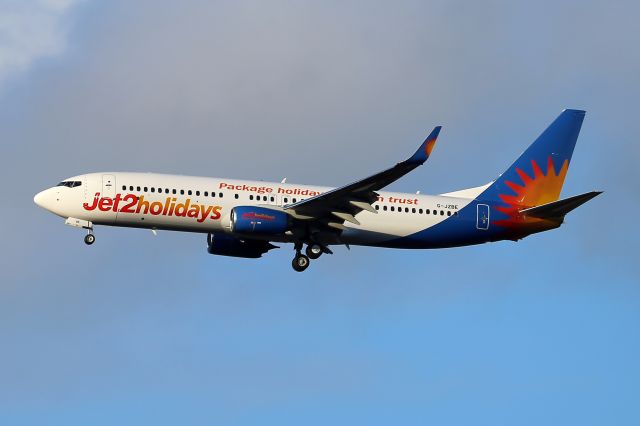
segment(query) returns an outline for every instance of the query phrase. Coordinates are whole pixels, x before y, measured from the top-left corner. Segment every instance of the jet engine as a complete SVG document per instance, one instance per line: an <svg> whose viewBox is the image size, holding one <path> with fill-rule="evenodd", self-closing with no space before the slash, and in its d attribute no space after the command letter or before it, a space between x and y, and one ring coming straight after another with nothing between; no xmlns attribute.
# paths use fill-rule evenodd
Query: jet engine
<svg viewBox="0 0 640 426"><path fill-rule="evenodd" d="M235 233L244 234L275 235L281 234L287 231L290 227L291 217L283 211L263 207L249 206L238 206L232 209L230 216L231 232Z"/></svg>
<svg viewBox="0 0 640 426"><path fill-rule="evenodd" d="M207 251L211 254L225 256L249 258L259 258L264 254L270 250L278 247L266 241L261 240L239 239L224 233L209 233L207 239L208 247Z"/></svg>

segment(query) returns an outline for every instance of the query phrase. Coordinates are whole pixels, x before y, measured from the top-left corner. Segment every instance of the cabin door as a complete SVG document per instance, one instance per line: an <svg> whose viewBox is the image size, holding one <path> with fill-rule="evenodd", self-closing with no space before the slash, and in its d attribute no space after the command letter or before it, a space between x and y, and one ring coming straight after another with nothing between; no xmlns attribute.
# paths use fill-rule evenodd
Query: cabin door
<svg viewBox="0 0 640 426"><path fill-rule="evenodd" d="M102 197L114 198L115 196L116 188L115 175L102 175Z"/></svg>

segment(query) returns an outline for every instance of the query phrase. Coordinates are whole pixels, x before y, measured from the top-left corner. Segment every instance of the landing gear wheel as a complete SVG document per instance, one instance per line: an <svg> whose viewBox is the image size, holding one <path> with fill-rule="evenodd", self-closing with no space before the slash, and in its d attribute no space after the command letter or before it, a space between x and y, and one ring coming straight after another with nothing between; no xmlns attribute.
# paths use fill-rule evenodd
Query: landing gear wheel
<svg viewBox="0 0 640 426"><path fill-rule="evenodd" d="M307 245L305 252L308 257L313 260L317 259L322 255L323 251L322 247L320 245L316 244L309 244L311 245Z"/></svg>
<svg viewBox="0 0 640 426"><path fill-rule="evenodd" d="M300 254L297 254L294 258L292 262L292 266L295 271L300 272L306 270L310 263L310 261L308 257L304 255Z"/></svg>
<svg viewBox="0 0 640 426"><path fill-rule="evenodd" d="M84 238L84 240L85 244L90 245L92 245L95 241L95 236L92 234L87 234Z"/></svg>

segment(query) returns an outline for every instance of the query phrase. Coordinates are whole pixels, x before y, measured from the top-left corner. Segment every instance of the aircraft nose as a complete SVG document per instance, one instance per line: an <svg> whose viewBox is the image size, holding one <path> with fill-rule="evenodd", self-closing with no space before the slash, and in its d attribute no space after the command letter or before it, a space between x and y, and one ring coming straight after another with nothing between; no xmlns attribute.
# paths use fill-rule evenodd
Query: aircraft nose
<svg viewBox="0 0 640 426"><path fill-rule="evenodd" d="M38 193L34 196L34 203L40 207L43 207L44 200L45 198L45 194L46 190Z"/></svg>
<svg viewBox="0 0 640 426"><path fill-rule="evenodd" d="M55 188L50 188L42 191L38 193L34 196L34 203L40 207L46 210L52 211L56 206L57 197Z"/></svg>

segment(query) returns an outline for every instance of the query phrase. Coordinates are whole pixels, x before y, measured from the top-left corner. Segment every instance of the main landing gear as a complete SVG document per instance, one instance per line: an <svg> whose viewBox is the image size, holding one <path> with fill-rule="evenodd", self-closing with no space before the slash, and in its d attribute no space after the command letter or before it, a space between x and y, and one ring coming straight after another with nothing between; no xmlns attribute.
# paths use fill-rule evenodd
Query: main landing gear
<svg viewBox="0 0 640 426"><path fill-rule="evenodd" d="M309 244L311 245L307 245L305 252L307 256L308 257L313 260L317 259L322 255L323 251L323 249L320 245L316 244Z"/></svg>
<svg viewBox="0 0 640 426"><path fill-rule="evenodd" d="M295 256L292 262L292 266L295 271L300 272L306 270L310 263L310 261L308 257L298 252Z"/></svg>
<svg viewBox="0 0 640 426"><path fill-rule="evenodd" d="M296 254L292 262L292 266L295 271L301 272L307 269L310 263L310 259L313 260L318 259L322 254L325 251L321 245L312 243L308 245L305 250L306 255L301 253L302 249L302 243L299 242L295 244L295 248Z"/></svg>

